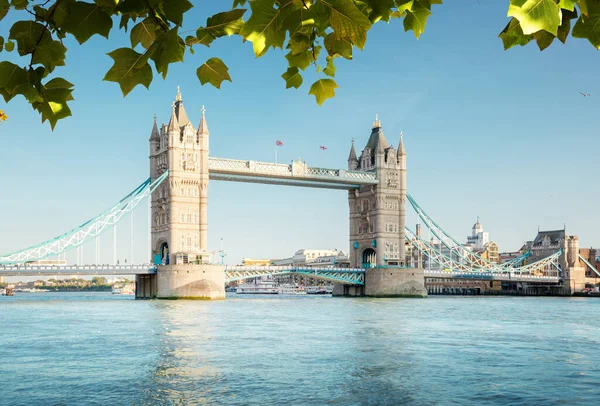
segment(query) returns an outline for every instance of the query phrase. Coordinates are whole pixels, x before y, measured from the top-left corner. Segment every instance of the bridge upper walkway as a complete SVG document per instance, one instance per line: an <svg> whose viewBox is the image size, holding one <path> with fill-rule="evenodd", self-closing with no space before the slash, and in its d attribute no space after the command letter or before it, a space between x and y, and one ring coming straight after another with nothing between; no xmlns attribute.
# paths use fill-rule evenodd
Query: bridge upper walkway
<svg viewBox="0 0 600 406"><path fill-rule="evenodd" d="M284 164L246 160L239 160L213 157L209 157L208 167L209 171L209 179L215 180L234 181L308 187L336 189L355 189L363 185L376 185L378 181L375 172L368 172L310 167L299 161L295 161L290 164Z"/></svg>

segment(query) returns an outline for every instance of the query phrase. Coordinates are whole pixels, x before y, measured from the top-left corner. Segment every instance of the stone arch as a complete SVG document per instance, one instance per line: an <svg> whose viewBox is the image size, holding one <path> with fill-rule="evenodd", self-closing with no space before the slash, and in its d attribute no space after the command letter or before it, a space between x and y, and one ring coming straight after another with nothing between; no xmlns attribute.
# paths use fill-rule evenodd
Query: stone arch
<svg viewBox="0 0 600 406"><path fill-rule="evenodd" d="M169 265L169 246L166 240L159 240L158 245L158 255L160 255L160 264L165 265Z"/></svg>
<svg viewBox="0 0 600 406"><path fill-rule="evenodd" d="M362 267L365 268L372 268L376 266L376 253L374 249L370 248L367 248L363 250L362 255Z"/></svg>

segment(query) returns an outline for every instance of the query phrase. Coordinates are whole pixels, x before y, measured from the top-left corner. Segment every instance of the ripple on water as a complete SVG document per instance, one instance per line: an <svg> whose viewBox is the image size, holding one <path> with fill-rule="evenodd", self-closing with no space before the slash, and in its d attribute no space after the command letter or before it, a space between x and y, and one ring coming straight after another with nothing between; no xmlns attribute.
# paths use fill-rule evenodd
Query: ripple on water
<svg viewBox="0 0 600 406"><path fill-rule="evenodd" d="M216 302L180 301L133 301L105 294L58 294L52 293L0 299L2 331L0 335L0 403L8 405L48 404L73 405L87 404L166 405L203 404L304 404L419 405L456 404L507 405L598 403L600 376L598 301L549 298L432 297L424 300L309 298L234 298Z"/></svg>

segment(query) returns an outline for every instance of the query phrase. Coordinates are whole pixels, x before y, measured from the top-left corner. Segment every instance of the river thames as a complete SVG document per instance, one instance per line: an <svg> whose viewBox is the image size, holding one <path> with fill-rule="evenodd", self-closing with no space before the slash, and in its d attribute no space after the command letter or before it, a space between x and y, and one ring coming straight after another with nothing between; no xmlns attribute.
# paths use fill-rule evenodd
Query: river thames
<svg viewBox="0 0 600 406"><path fill-rule="evenodd" d="M224 301L140 301L105 293L19 293L14 297L0 297L0 404L5 405L150 405L243 404L426 405L449 404L503 405L600 404L600 299L588 298L488 297L431 297L427 299L359 299L320 297L252 297L230 296Z"/></svg>

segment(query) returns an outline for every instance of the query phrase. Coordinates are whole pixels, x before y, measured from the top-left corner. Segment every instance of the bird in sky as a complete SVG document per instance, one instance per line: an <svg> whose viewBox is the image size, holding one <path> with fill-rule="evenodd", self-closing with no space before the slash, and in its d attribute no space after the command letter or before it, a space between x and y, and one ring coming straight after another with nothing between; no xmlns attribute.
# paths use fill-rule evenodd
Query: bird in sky
<svg viewBox="0 0 600 406"><path fill-rule="evenodd" d="M327 150L327 147L321 145L320 148L322 150Z"/></svg>
<svg viewBox="0 0 600 406"><path fill-rule="evenodd" d="M590 93L577 92L580 93L583 97L592 96L592 94Z"/></svg>

